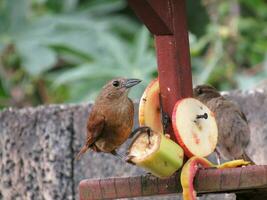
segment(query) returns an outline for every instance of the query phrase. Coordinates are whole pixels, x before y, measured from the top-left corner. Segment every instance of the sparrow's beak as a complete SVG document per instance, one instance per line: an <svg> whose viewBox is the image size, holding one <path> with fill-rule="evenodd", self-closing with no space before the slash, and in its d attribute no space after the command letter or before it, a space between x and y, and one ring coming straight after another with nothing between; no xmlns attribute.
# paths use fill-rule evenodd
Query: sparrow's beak
<svg viewBox="0 0 267 200"><path fill-rule="evenodd" d="M124 87L129 88L130 88L140 83L142 81L139 79L127 79L124 85Z"/></svg>

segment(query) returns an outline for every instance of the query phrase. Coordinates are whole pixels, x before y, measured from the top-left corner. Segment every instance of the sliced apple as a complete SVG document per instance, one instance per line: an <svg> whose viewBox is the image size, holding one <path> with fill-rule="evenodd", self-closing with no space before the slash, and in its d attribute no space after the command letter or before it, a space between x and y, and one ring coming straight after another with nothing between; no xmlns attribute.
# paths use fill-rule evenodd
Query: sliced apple
<svg viewBox="0 0 267 200"><path fill-rule="evenodd" d="M177 141L184 150L186 155L189 157L194 156L192 155L203 157L207 156L212 153L215 149L217 143L218 133L216 121L213 113L204 104L197 100L193 98L186 98L177 102L175 105L172 116L172 124Z"/></svg>
<svg viewBox="0 0 267 200"><path fill-rule="evenodd" d="M150 172L154 175L162 178L170 176L182 166L183 162L184 153L182 148L177 144L167 137L160 133L157 133L149 129L145 129L150 131L149 133L146 131L140 131L137 136L133 141L129 148L127 158L128 161L132 162Z"/></svg>
<svg viewBox="0 0 267 200"><path fill-rule="evenodd" d="M244 166L251 164L251 162L243 160L244 159L238 159L240 160L235 160L223 163L223 164L217 166L218 169L233 168L237 167Z"/></svg>
<svg viewBox="0 0 267 200"><path fill-rule="evenodd" d="M211 167L214 165L207 160L203 158L199 157L191 157L184 165L182 169L180 179L183 190L183 200L196 200L197 193L196 192L194 189L193 181L199 165L206 168Z"/></svg>
<svg viewBox="0 0 267 200"><path fill-rule="evenodd" d="M183 200L196 200L197 193L194 189L194 185L193 184L195 175L199 167L206 168L215 167L219 169L230 168L232 168L247 165L249 164L249 162L242 160L236 160L224 163L225 164L219 165L217 166L206 159L204 158L194 156L189 159L182 168L181 175L180 179L183 190Z"/></svg>
<svg viewBox="0 0 267 200"><path fill-rule="evenodd" d="M154 131L159 132L163 132L163 130L161 120L160 106L159 99L159 83L158 79L155 79L148 85L143 94L140 101L139 106L139 122L140 126L147 126L151 127Z"/></svg>

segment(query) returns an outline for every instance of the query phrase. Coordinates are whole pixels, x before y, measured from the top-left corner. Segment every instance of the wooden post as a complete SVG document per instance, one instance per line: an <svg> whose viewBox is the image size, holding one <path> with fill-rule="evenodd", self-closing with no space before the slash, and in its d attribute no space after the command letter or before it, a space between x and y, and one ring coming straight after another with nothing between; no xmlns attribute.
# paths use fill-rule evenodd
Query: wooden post
<svg viewBox="0 0 267 200"><path fill-rule="evenodd" d="M160 89L163 106L163 111L171 117L174 105L180 99L192 96L192 78L190 62L190 57L186 17L186 0L127 0L137 15L144 23L154 36L155 40L157 56L158 70ZM170 133L172 139L176 140L171 126L168 126L168 133Z"/></svg>

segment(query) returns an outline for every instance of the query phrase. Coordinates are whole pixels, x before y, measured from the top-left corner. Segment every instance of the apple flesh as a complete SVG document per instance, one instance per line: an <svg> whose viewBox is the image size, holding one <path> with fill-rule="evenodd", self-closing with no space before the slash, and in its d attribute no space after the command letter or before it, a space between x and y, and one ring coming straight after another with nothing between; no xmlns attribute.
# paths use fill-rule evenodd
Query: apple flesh
<svg viewBox="0 0 267 200"><path fill-rule="evenodd" d="M194 178L199 167L207 168L214 167L220 169L229 168L233 168L241 166L248 165L250 162L245 161L241 159L242 160L236 160L227 162L221 165L217 166L206 159L204 158L194 156L189 159L182 168L181 175L180 179L183 190L183 200L196 200L196 192L194 189L193 181L194 183Z"/></svg>
<svg viewBox="0 0 267 200"><path fill-rule="evenodd" d="M155 131L150 131L150 136L145 132L139 133L130 146L128 151L127 160L146 170L150 172L154 175L161 178L169 177L182 166L183 162L184 153L182 148L176 143L162 134L154 132Z"/></svg>
<svg viewBox="0 0 267 200"><path fill-rule="evenodd" d="M194 156L206 157L214 151L217 144L218 132L216 121L213 113L204 104L197 100L193 98L186 98L181 100L180 100L175 104L172 116L172 124L175 135L180 146L184 149L185 153L188 157Z"/></svg>
<svg viewBox="0 0 267 200"><path fill-rule="evenodd" d="M158 79L155 79L148 85L143 94L140 101L139 106L139 122L140 126L146 126L151 127L151 129L155 131L160 133L163 132L163 129L161 121L160 105L159 100L159 83Z"/></svg>

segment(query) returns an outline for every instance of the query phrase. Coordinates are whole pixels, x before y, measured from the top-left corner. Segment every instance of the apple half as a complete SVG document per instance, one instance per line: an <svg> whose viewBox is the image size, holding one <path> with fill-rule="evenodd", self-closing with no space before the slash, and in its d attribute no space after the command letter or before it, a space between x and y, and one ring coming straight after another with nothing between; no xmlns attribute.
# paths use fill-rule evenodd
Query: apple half
<svg viewBox="0 0 267 200"><path fill-rule="evenodd" d="M183 200L196 200L197 193L194 189L194 184L193 186L194 178L199 168L200 167L204 168L208 168L212 167L220 169L231 168L233 168L250 164L250 162L245 161L241 159L242 160L236 160L230 161L218 166L212 163L206 159L204 158L194 156L189 159L182 168L181 175L180 179L183 190Z"/></svg>
<svg viewBox="0 0 267 200"><path fill-rule="evenodd" d="M206 157L214 151L217 144L218 132L217 126L214 114L210 111L208 107L196 99L192 98L186 98L181 100L180 100L175 104L174 109L172 115L172 124L175 135L180 146L184 149L185 153L188 157L195 156Z"/></svg>
<svg viewBox="0 0 267 200"><path fill-rule="evenodd" d="M152 80L145 90L141 98L139 105L139 122L140 126L148 126L152 128L155 131L160 133L163 132L163 129L161 121L160 105L159 98L160 89L159 88L159 83L158 79L154 79L156 80Z"/></svg>
<svg viewBox="0 0 267 200"><path fill-rule="evenodd" d="M150 172L154 175L161 178L168 177L170 176L182 166L183 164L184 153L182 148L178 144L174 142L163 134L155 132L150 129L149 135L146 131L140 131L129 147L127 157L127 161L134 163L138 166Z"/></svg>

